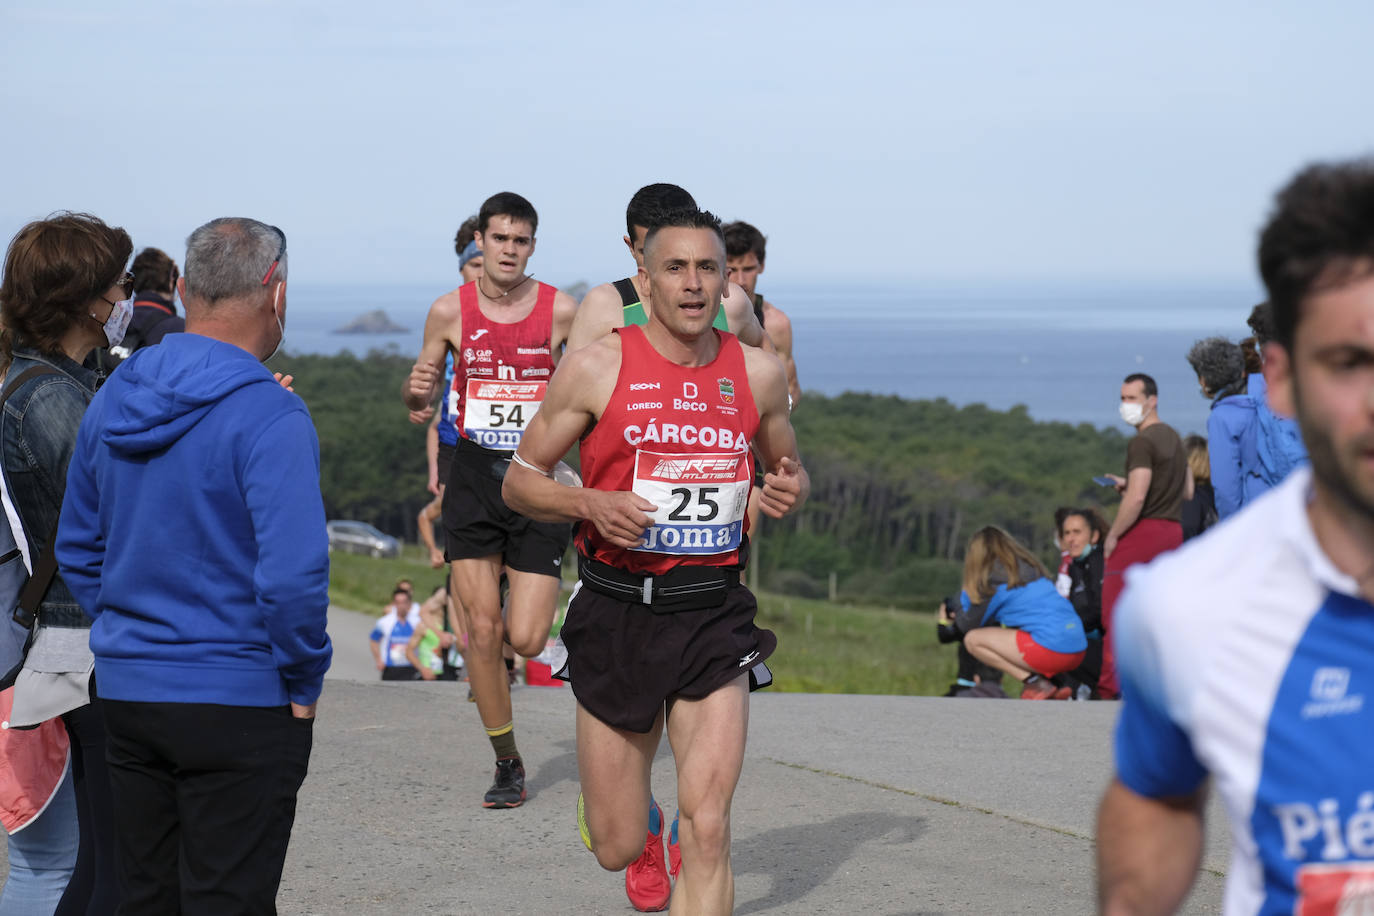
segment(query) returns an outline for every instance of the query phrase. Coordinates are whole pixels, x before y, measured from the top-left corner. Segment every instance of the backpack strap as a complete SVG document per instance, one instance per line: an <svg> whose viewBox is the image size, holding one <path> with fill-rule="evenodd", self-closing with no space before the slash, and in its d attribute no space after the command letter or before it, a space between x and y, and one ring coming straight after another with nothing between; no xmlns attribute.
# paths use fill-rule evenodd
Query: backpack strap
<svg viewBox="0 0 1374 916"><path fill-rule="evenodd" d="M35 562L28 580L20 595L19 603L14 612L14 620L25 628L31 628L36 618L37 610L56 572L55 530L47 548ZM60 374L53 368L41 365L32 367L20 374L0 395L0 411L12 394L18 390L30 379L46 374ZM59 515L61 506L59 501Z"/></svg>
<svg viewBox="0 0 1374 916"><path fill-rule="evenodd" d="M11 384L6 385L3 394L0 394L0 409L6 403L10 396L31 379L46 374L60 374L57 370L45 365L38 365L28 369L15 378Z"/></svg>

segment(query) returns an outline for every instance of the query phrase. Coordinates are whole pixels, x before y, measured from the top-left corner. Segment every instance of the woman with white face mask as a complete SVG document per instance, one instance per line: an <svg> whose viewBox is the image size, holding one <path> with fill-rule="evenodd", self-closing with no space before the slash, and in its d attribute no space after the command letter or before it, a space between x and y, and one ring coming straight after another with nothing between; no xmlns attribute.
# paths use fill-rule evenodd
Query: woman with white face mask
<svg viewBox="0 0 1374 916"><path fill-rule="evenodd" d="M9 244L0 291L0 372L4 372L4 405L0 413L0 463L3 469L7 521L15 544L8 561L24 563L39 581L45 555L50 555L78 426L102 376L81 366L95 348L119 344L133 314L132 277L124 268L133 250L129 234L87 214L61 213L23 227ZM12 833L8 842L10 870L0 905L0 913L112 912L119 901L113 872L113 828L105 760L105 728L91 673L94 664L88 645L90 621L59 575L53 575L38 607L38 630L13 688L0 693L0 710L11 725L38 725L33 731L0 728L0 819Z"/></svg>

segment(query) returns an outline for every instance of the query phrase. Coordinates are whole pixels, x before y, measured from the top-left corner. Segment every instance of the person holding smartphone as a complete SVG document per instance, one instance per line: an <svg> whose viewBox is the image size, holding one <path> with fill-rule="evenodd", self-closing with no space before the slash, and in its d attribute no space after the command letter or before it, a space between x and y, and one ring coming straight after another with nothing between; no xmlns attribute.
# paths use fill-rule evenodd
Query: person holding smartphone
<svg viewBox="0 0 1374 916"><path fill-rule="evenodd" d="M1137 430L1127 448L1126 476L1106 475L1123 498L1103 545L1105 567L1102 595L1102 615L1105 632L1102 669L1098 684L1101 697L1112 699L1120 697L1115 661L1112 614L1123 585L1123 574L1128 567L1147 562L1182 543L1182 504L1193 495L1193 480L1182 441L1176 431L1158 417L1158 387L1153 378L1140 372L1125 377L1120 390L1120 417Z"/></svg>

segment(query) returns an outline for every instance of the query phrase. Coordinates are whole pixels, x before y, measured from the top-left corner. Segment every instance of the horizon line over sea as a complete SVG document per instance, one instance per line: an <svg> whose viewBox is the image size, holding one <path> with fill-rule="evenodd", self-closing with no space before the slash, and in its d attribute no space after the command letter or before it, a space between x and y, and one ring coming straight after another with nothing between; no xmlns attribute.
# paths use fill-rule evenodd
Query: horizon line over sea
<svg viewBox="0 0 1374 916"><path fill-rule="evenodd" d="M1244 320L1263 295L1254 286L1216 284L1132 286L991 284L961 288L943 284L926 287L812 285L767 286L760 282L760 292L787 312L793 323L794 353L803 390L829 395L858 391L916 399L945 398L958 406L981 403L999 411L1024 404L1034 419L1129 429L1116 416L1121 380L1131 372L1147 372L1160 384L1160 417L1182 434L1204 433L1209 407L1185 358L1194 340L1218 334L1237 341L1250 334ZM301 285L290 287L285 350L295 353L364 355L373 349L417 356L429 304L448 289L427 286ZM394 334L335 334L334 329L377 309L408 331Z"/></svg>

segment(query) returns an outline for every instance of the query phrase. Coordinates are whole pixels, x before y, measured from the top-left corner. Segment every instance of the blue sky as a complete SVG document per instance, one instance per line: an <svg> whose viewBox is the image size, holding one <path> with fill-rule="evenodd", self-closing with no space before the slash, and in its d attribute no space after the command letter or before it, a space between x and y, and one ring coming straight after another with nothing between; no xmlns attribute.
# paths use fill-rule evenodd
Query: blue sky
<svg viewBox="0 0 1374 916"><path fill-rule="evenodd" d="M768 281L940 284L1253 282L1253 242L1275 189L1305 162L1374 151L1368 87L1374 84L1374 4L1358 3L925 3L459 4L451 2L148 0L135 4L9 0L0 9L0 100L5 136L0 235L58 208L89 210L179 257L190 228L219 215L250 215L279 224L291 237L292 277L299 282L448 283L457 272L450 241L459 221L497 189L529 196L542 215L533 273L552 282L611 280L630 265L619 240L627 197L644 182L674 180L723 217L749 219L770 237Z"/></svg>

